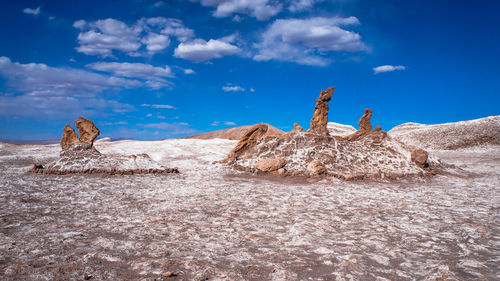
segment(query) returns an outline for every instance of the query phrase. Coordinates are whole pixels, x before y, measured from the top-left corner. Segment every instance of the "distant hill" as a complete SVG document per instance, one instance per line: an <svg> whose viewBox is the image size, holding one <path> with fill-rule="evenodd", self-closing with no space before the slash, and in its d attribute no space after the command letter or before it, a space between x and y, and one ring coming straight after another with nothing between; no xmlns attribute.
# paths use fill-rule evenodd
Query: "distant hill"
<svg viewBox="0 0 500 281"><path fill-rule="evenodd" d="M350 125L346 125L338 123L332 122L328 122L327 124L327 128L331 136L346 136L351 134L357 131L354 127Z"/></svg>
<svg viewBox="0 0 500 281"><path fill-rule="evenodd" d="M244 133L252 126L248 125L246 126L241 126L220 130L199 134L191 136L185 137L185 139L214 139L216 138L234 140L239 140ZM285 132L271 125L267 124L268 126L268 135L281 135L285 133Z"/></svg>
<svg viewBox="0 0 500 281"><path fill-rule="evenodd" d="M443 149L448 150L471 147L484 144L491 144L500 145L500 116L492 116L473 120L432 125L428 125L416 123L406 123L395 127L388 132L390 137L403 143L425 149Z"/></svg>
<svg viewBox="0 0 500 281"><path fill-rule="evenodd" d="M60 140L18 140L4 139L0 139L0 143L4 143L20 145L31 144L43 144L41 145L50 144L56 144L60 142Z"/></svg>

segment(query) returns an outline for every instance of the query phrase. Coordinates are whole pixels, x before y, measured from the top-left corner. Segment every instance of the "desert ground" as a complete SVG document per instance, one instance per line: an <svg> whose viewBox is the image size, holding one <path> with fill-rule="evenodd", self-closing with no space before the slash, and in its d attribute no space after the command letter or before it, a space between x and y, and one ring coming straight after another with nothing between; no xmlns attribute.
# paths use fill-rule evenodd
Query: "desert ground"
<svg viewBox="0 0 500 281"><path fill-rule="evenodd" d="M111 141L104 139L95 143L96 148L103 154L133 154L146 153L155 161L167 167L178 167L180 174L110 175L89 174L51 175L28 173L31 163L47 163L56 159L61 149L59 145L26 145L0 144L0 277L4 280L500 280L500 146L488 144L450 150L428 149L430 156L456 166L456 173L396 180L346 181L328 177L318 180L300 177L258 176L213 163L224 158L238 141L222 139L175 139L159 141Z"/></svg>

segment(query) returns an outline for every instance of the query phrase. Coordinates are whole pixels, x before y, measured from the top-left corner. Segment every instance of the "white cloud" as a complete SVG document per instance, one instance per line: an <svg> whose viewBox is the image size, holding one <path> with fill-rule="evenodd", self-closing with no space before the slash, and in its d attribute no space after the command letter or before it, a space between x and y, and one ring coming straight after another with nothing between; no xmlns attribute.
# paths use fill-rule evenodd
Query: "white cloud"
<svg viewBox="0 0 500 281"><path fill-rule="evenodd" d="M164 104L141 104L141 106L145 107L149 107L157 109L175 109L173 110L178 109L175 107L170 105Z"/></svg>
<svg viewBox="0 0 500 281"><path fill-rule="evenodd" d="M41 8L39 5L38 7L34 9L30 8L27 8L23 9L23 13L27 14L38 15L40 13L41 9Z"/></svg>
<svg viewBox="0 0 500 281"><path fill-rule="evenodd" d="M250 92L255 92L255 89L254 88L250 88Z"/></svg>
<svg viewBox="0 0 500 281"><path fill-rule="evenodd" d="M225 123L224 121L224 124L229 126L233 126L238 125L234 122L230 121L226 121Z"/></svg>
<svg viewBox="0 0 500 281"><path fill-rule="evenodd" d="M282 10L282 5L276 1L268 0L194 0L200 2L204 6L217 7L213 14L216 17L226 17L230 16L235 13L251 15L259 20L267 20L278 13Z"/></svg>
<svg viewBox="0 0 500 281"><path fill-rule="evenodd" d="M288 8L290 12L298 12L306 10L310 10L317 2L321 2L325 0L297 0L295 1L291 1L291 2Z"/></svg>
<svg viewBox="0 0 500 281"><path fill-rule="evenodd" d="M378 66L373 68L374 74L377 74L386 72L390 72L398 70L406 70L406 67L401 65L394 66L392 65L381 65L383 66Z"/></svg>
<svg viewBox="0 0 500 281"><path fill-rule="evenodd" d="M165 6L165 2L163 1L158 1L154 3L153 6L153 7L157 7L156 8Z"/></svg>
<svg viewBox="0 0 500 281"><path fill-rule="evenodd" d="M184 69L184 73L189 75L190 74L195 74L195 71L192 69Z"/></svg>
<svg viewBox="0 0 500 281"><path fill-rule="evenodd" d="M245 89L239 86L235 86L227 85L222 87L222 90L226 92L241 92L245 91Z"/></svg>
<svg viewBox="0 0 500 281"><path fill-rule="evenodd" d="M261 42L254 44L254 46L259 51L253 58L258 61L265 61L272 60L287 61L309 65L327 65L331 61L323 56L323 55L329 52L356 52L363 51L367 49L366 45L362 42L361 37L358 33L344 29L344 26L358 25L360 21L355 17L349 17L345 18L337 17L328 18L318 17L306 19L281 19L277 20L263 33Z"/></svg>
<svg viewBox="0 0 500 281"><path fill-rule="evenodd" d="M141 87L145 84L136 80L103 75L80 69L70 68L57 68L42 64L32 63L24 64L13 62L8 57L0 57L0 76L4 77L8 90L16 94L3 94L0 98L1 114L8 114L28 116L73 114L78 111L90 115L102 112L125 112L133 110L133 106L119 103L115 101L107 100L102 97L109 91L118 91L122 89L128 89Z"/></svg>
<svg viewBox="0 0 500 281"><path fill-rule="evenodd" d="M210 125L213 126L219 126L220 124L220 122L219 121L215 121Z"/></svg>
<svg viewBox="0 0 500 281"><path fill-rule="evenodd" d="M154 89L158 89L166 87L172 84L163 78L167 77L173 77L175 76L169 66L162 67L158 67L147 64L139 63L129 63L125 62L121 63L117 62L98 62L96 63L88 64L87 67L95 70L112 73L118 76L138 79L145 80L145 84Z"/></svg>
<svg viewBox="0 0 500 281"><path fill-rule="evenodd" d="M210 39L208 42L202 39L198 39L188 42L180 43L178 47L174 51L174 56L196 62L207 61L212 59L219 58L226 56L233 55L241 51L242 50L238 47L226 42L222 39Z"/></svg>
<svg viewBox="0 0 500 281"><path fill-rule="evenodd" d="M171 36L182 42L195 36L194 31L184 26L180 20L161 17L143 18L139 20L134 24L130 25L118 20L110 18L93 22L87 22L83 20L79 20L74 22L73 26L81 31L77 38L79 44L76 51L89 55L98 55L104 57L112 57L114 51L120 51L130 56L144 56L148 54L153 54L161 52L168 47L171 41Z"/></svg>

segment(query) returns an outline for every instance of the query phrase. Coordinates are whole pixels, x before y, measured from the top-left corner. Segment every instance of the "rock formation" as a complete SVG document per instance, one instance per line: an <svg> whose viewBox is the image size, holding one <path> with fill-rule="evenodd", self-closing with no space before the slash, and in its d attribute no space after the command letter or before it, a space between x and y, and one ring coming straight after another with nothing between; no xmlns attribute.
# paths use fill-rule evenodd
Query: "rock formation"
<svg viewBox="0 0 500 281"><path fill-rule="evenodd" d="M112 174L147 174L151 173L155 174L174 173L179 173L178 168L166 168L153 160L147 154L131 155L103 155L93 146L93 142L100 132L93 122L81 117L75 122L80 134L80 139L70 124L66 125L63 131L63 135L60 143L62 148L58 159L44 166L37 164L33 164L28 171L35 173L63 175L68 174L87 174L91 173Z"/></svg>
<svg viewBox="0 0 500 281"><path fill-rule="evenodd" d="M78 136L75 131L70 125L66 125L63 130L63 134L60 143L62 149L67 149L79 141Z"/></svg>
<svg viewBox="0 0 500 281"><path fill-rule="evenodd" d="M440 167L445 167L438 162L427 163L427 153L418 151L412 153L412 158L408 157L412 150L406 146L390 139L380 126L376 126L373 132L370 120L373 111L367 109L359 121L359 129L349 135L354 129L344 125L340 131L345 135L330 136L327 131L328 102L334 90L333 86L326 91L322 91L317 103L311 123L311 130L303 131L299 125L294 124L294 129L282 136L275 136L266 134L267 127L261 123L248 130L228 156L224 162L239 170L250 172L278 174L289 176L306 176L315 177L323 175L330 176L345 180L380 179L395 179L410 176L432 175ZM436 169L423 169L429 164Z"/></svg>
<svg viewBox="0 0 500 281"><path fill-rule="evenodd" d="M266 133L268 129L267 125L263 123L257 124L248 129L239 141L235 148L228 154L228 159L236 159L246 151L254 146Z"/></svg>
<svg viewBox="0 0 500 281"><path fill-rule="evenodd" d="M256 163L255 168L261 171L266 172L271 172L276 171L284 167L286 163L286 161L282 158L273 158L269 159L264 159L258 160L260 161Z"/></svg>
<svg viewBox="0 0 500 281"><path fill-rule="evenodd" d="M299 125L300 124L295 123L294 122L294 127L289 133L291 134L297 132L301 132L305 130Z"/></svg>
<svg viewBox="0 0 500 281"><path fill-rule="evenodd" d="M326 167L319 161L317 160L313 160L315 161L310 162L308 166L307 167L307 171L308 175L313 176L317 176L322 175L327 173Z"/></svg>
<svg viewBox="0 0 500 281"><path fill-rule="evenodd" d="M332 96L335 89L334 87L330 87L325 91L321 91L319 96L316 101L316 105L314 109L314 113L310 123L311 127L310 127L309 131L314 133L324 135L328 135L328 131L327 127L329 106L328 104Z"/></svg>
<svg viewBox="0 0 500 281"><path fill-rule="evenodd" d="M416 149L412 151L410 157L411 157L411 161L415 163L418 167L423 168L421 169L428 167L427 158L428 160L428 153L424 150L420 149Z"/></svg>
<svg viewBox="0 0 500 281"><path fill-rule="evenodd" d="M80 136L79 141L85 143L93 145L94 140L95 140L100 133L99 129L95 126L93 122L89 120L82 117L79 117L75 122L75 124L80 134Z"/></svg>
<svg viewBox="0 0 500 281"><path fill-rule="evenodd" d="M363 116L360 119L358 123L359 127L358 131L346 137L346 140L353 141L357 140L371 133L372 129L371 122L370 120L372 115L372 110L370 109L365 109Z"/></svg>

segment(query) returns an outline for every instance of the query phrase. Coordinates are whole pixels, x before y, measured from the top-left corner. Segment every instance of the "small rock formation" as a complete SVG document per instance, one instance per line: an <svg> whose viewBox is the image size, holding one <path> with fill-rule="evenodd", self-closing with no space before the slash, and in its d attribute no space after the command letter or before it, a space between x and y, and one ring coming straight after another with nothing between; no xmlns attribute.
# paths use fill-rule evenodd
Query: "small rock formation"
<svg viewBox="0 0 500 281"><path fill-rule="evenodd" d="M428 167L427 158L428 160L428 153L424 150L420 149L416 149L411 152L411 161L415 163L418 167L423 168L421 169Z"/></svg>
<svg viewBox="0 0 500 281"><path fill-rule="evenodd" d="M30 166L29 171L33 173L62 175L71 174L91 174L95 173L115 175L116 174L124 175L139 174L156 174L179 173L178 168L167 168L156 162L147 154L129 155L103 155L93 146L93 142L100 132L93 122L84 118L80 117L75 123L80 133L80 139L75 131L70 125L66 125L63 131L63 135L60 143L62 148L58 159L47 164L45 166L34 164Z"/></svg>
<svg viewBox="0 0 500 281"><path fill-rule="evenodd" d="M67 149L72 146L79 141L78 136L75 131L70 125L66 125L63 130L63 134L60 143L62 150Z"/></svg>
<svg viewBox="0 0 500 281"><path fill-rule="evenodd" d="M271 172L279 170L285 166L286 165L286 161L282 158L272 158L270 159L262 159L257 162L255 166L255 168L261 171L266 172Z"/></svg>
<svg viewBox="0 0 500 281"><path fill-rule="evenodd" d="M254 125L249 129L248 129L239 141L235 148L232 149L228 156L228 160L236 159L246 151L251 148L255 146L255 145L266 133L268 129L268 125L262 123Z"/></svg>
<svg viewBox="0 0 500 281"><path fill-rule="evenodd" d="M374 143L381 143L383 139L387 138L387 133L384 131L382 131L380 126L376 126L375 128L369 135L373 142Z"/></svg>
<svg viewBox="0 0 500 281"><path fill-rule="evenodd" d="M317 160L313 160L315 161L310 162L308 166L307 167L307 173L311 176L316 176L326 174L327 170L325 166L319 161Z"/></svg>
<svg viewBox="0 0 500 281"><path fill-rule="evenodd" d="M312 118L310 122L311 126L309 131L314 133L324 135L329 135L327 127L329 106L328 104L332 96L335 89L334 87L330 87L325 91L321 91L319 96L316 101L316 105L314 109L314 113Z"/></svg>
<svg viewBox="0 0 500 281"><path fill-rule="evenodd" d="M303 132L304 130L299 124L295 123L294 124L294 128L288 133L291 134L298 132Z"/></svg>
<svg viewBox="0 0 500 281"><path fill-rule="evenodd" d="M349 141L354 141L362 138L367 135L371 133L372 129L371 122L370 120L372 115L372 110L370 109L365 109L363 116L360 119L358 123L359 127L358 131L346 137L345 139Z"/></svg>
<svg viewBox="0 0 500 281"><path fill-rule="evenodd" d="M82 117L79 117L75 122L75 124L80 134L80 136L79 141L85 143L93 145L93 143L96 138L100 133L99 129L95 126L93 122L89 120Z"/></svg>

